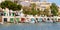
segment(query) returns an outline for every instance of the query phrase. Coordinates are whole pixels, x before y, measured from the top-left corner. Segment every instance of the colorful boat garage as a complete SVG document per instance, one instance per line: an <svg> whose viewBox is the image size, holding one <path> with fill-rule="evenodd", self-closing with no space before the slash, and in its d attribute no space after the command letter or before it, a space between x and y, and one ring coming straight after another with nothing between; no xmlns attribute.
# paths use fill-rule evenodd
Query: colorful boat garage
<svg viewBox="0 0 60 30"><path fill-rule="evenodd" d="M58 22L59 21L60 23L60 17L43 17L39 16L35 17L30 15L25 17L25 15L21 12L23 11L14 11L10 10L7 8L5 9L1 9L0 12L0 22L5 23L6 22L15 23L13 22L19 23L19 22L23 23L28 22L32 23L37 22L48 22L46 21L50 22L48 21L52 22L53 20Z"/></svg>

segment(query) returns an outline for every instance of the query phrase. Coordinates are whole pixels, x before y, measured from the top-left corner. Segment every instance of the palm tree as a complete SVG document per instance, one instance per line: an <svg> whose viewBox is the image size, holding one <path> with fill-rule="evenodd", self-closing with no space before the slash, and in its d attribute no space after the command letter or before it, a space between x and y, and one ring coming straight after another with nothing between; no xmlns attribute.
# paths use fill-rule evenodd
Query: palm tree
<svg viewBox="0 0 60 30"><path fill-rule="evenodd" d="M54 3L52 3L51 7L50 5L51 13L55 16L57 16L58 10L58 6Z"/></svg>

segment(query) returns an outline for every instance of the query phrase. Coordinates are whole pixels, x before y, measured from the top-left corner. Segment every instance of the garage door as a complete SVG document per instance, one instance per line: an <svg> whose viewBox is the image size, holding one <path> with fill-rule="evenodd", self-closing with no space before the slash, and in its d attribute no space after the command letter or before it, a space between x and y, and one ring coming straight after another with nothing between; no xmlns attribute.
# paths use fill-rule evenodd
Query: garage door
<svg viewBox="0 0 60 30"><path fill-rule="evenodd" d="M7 22L7 18L4 18L4 22Z"/></svg>
<svg viewBox="0 0 60 30"><path fill-rule="evenodd" d="M14 18L10 18L10 22L14 22Z"/></svg>
<svg viewBox="0 0 60 30"><path fill-rule="evenodd" d="M19 18L16 18L16 21L19 22Z"/></svg>

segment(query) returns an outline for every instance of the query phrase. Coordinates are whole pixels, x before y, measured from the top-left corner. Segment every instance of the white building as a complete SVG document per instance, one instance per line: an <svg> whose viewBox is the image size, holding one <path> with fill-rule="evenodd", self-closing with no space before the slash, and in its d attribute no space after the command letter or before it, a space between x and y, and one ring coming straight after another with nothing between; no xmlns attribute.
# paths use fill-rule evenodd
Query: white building
<svg viewBox="0 0 60 30"><path fill-rule="evenodd" d="M6 0L0 0L0 3L4 1Z"/></svg>

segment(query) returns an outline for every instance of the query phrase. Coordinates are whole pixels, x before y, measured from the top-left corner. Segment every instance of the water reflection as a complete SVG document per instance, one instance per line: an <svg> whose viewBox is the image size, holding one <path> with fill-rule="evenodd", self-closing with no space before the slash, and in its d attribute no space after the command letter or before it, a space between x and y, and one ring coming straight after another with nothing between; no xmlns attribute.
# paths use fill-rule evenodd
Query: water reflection
<svg viewBox="0 0 60 30"><path fill-rule="evenodd" d="M40 23L32 24L24 23L26 24L22 23L24 24L5 24L1 25L0 23L0 30L60 30L60 23Z"/></svg>

